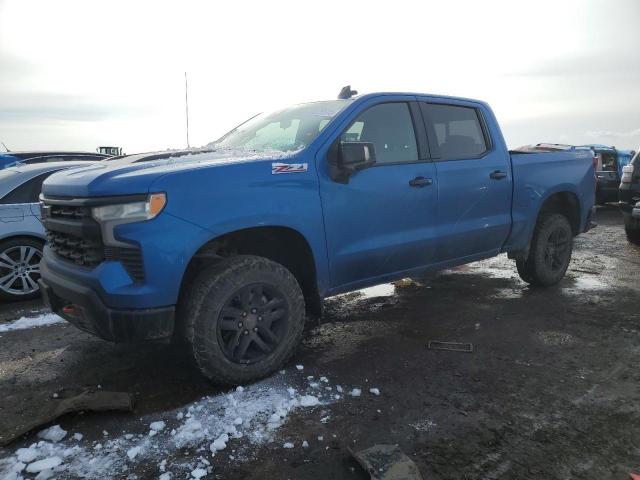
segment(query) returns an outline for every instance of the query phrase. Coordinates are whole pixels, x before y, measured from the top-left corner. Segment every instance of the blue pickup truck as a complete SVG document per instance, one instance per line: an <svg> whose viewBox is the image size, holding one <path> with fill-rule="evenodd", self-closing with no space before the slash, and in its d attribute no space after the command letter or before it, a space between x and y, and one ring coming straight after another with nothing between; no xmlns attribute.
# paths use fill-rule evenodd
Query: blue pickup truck
<svg viewBox="0 0 640 480"><path fill-rule="evenodd" d="M510 154L491 109L483 101L409 93L380 93L298 105L251 119L199 151L169 152L141 155L123 164L107 162L52 175L44 182L40 205L48 239L41 265L40 285L49 307L76 326L112 342L182 338L203 374L216 381L235 384L260 378L280 367L293 353L302 336L305 318L321 315L323 297L488 258L505 252L515 261L521 277L531 285L552 286L563 278L571 257L573 237L590 228L594 201L594 169L590 152Z"/></svg>

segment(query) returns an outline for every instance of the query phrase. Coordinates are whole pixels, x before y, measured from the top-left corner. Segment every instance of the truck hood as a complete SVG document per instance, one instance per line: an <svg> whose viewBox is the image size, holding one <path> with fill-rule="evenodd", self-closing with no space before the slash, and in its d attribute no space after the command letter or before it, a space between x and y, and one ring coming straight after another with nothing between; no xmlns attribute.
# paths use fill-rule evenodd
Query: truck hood
<svg viewBox="0 0 640 480"><path fill-rule="evenodd" d="M156 152L133 155L99 162L90 166L75 168L55 173L45 180L42 191L45 196L78 197L109 196L147 193L151 184L161 176L178 171L205 168L218 168L237 163L280 160L293 157L294 153L275 152L252 152L232 150L186 150L184 151Z"/></svg>

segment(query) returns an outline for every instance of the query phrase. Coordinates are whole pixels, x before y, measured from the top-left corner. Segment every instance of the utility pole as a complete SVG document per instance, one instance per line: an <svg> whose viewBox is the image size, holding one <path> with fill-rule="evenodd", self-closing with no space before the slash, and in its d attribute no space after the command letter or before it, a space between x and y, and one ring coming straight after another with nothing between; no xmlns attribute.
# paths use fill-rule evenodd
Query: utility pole
<svg viewBox="0 0 640 480"><path fill-rule="evenodd" d="M188 87L187 76L187 72L185 72L185 98L186 120L186 132L187 148L190 148L189 137L189 121L188 100Z"/></svg>

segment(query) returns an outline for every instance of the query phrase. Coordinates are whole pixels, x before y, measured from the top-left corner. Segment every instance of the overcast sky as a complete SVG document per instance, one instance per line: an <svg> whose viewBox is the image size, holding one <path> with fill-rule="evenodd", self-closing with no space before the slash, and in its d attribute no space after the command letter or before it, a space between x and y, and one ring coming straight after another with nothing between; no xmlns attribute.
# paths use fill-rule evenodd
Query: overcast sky
<svg viewBox="0 0 640 480"><path fill-rule="evenodd" d="M510 147L536 142L601 143L635 149L640 145L640 0L466 1L290 1L132 1L0 0L0 140L13 150L65 148L93 150L99 145L119 145L128 153L185 147L184 71L189 75L190 138L192 147L206 144L249 116L293 103L334 98L343 85L350 84L361 93L380 91L412 91L473 97L488 101L496 113Z"/></svg>

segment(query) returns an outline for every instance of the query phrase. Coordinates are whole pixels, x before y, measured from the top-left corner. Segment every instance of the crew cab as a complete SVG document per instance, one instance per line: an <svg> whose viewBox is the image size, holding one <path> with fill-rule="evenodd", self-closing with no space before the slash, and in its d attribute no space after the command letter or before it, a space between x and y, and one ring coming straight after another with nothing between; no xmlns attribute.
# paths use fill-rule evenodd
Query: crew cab
<svg viewBox="0 0 640 480"><path fill-rule="evenodd" d="M411 93L376 93L351 98L303 104L255 117L201 150L140 155L125 165L108 162L50 176L43 185L42 212L48 239L41 265L41 290L51 308L75 326L113 342L183 338L201 371L214 381L238 384L273 373L292 355L302 336L305 318L321 315L323 297L508 253L525 281L537 286L552 286L563 278L571 257L573 237L590 228L594 201L594 168L589 151L510 154L491 108L482 101Z"/></svg>
<svg viewBox="0 0 640 480"><path fill-rule="evenodd" d="M624 219L626 236L630 243L640 245L640 148L630 163L623 167L621 181L619 187L619 203Z"/></svg>

